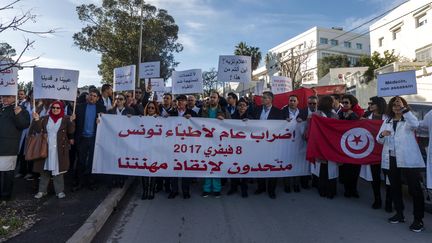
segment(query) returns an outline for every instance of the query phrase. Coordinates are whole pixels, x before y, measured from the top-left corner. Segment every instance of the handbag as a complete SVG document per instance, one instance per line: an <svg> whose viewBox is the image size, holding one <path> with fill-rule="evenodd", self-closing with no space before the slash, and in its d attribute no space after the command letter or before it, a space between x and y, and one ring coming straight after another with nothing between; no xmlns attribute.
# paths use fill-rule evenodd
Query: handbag
<svg viewBox="0 0 432 243"><path fill-rule="evenodd" d="M26 140L25 159L25 160L30 161L35 160L44 159L48 157L48 143L47 134L43 132L43 129L42 132L29 135Z"/></svg>

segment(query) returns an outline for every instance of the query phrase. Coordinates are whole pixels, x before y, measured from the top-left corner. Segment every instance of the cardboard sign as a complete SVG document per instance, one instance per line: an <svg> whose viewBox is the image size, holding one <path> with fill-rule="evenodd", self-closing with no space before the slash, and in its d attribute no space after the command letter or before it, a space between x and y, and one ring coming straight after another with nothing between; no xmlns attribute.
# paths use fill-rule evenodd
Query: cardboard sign
<svg viewBox="0 0 432 243"><path fill-rule="evenodd" d="M218 81L225 82L237 82L246 83L251 82L251 56L242 56L231 55L227 56L219 56L218 77Z"/></svg>
<svg viewBox="0 0 432 243"><path fill-rule="evenodd" d="M75 101L76 99L78 83L79 75L79 71L62 69L40 68L36 67L33 71L34 87L34 99L51 99L62 100Z"/></svg>
<svg viewBox="0 0 432 243"><path fill-rule="evenodd" d="M151 78L150 81L152 87L152 91L159 92L165 92L165 84L164 79L160 78Z"/></svg>
<svg viewBox="0 0 432 243"><path fill-rule="evenodd" d="M159 78L160 76L160 61L157 61L153 62L148 62L140 63L139 70L139 77L140 79L153 78Z"/></svg>
<svg viewBox="0 0 432 243"><path fill-rule="evenodd" d="M16 96L18 91L18 81L17 83L18 75L18 68L16 67L12 67L6 69L2 71L0 71L0 95L4 95L7 96L9 95ZM0 62L0 69L3 69L7 67L12 64L8 62Z"/></svg>
<svg viewBox="0 0 432 243"><path fill-rule="evenodd" d="M203 84L202 73L201 69L191 69L193 70L179 71L173 71L172 76L172 93L175 94L187 94L202 93L203 91Z"/></svg>
<svg viewBox="0 0 432 243"><path fill-rule="evenodd" d="M377 89L378 87L377 93L379 97L393 96L402 95L417 94L417 90L416 73L414 69L410 71L398 72L382 74L378 75L377 80Z"/></svg>
<svg viewBox="0 0 432 243"><path fill-rule="evenodd" d="M271 79L271 89L273 94L279 94L288 92L292 91L292 82L291 78L287 77L279 76L272 76Z"/></svg>
<svg viewBox="0 0 432 243"><path fill-rule="evenodd" d="M259 80L261 81L257 81L254 91L254 94L257 95L262 95L262 94L264 90L264 82L266 81L262 80Z"/></svg>
<svg viewBox="0 0 432 243"><path fill-rule="evenodd" d="M128 91L135 90L136 65L130 65L128 66L120 67L114 69L113 89L115 92L122 91Z"/></svg>

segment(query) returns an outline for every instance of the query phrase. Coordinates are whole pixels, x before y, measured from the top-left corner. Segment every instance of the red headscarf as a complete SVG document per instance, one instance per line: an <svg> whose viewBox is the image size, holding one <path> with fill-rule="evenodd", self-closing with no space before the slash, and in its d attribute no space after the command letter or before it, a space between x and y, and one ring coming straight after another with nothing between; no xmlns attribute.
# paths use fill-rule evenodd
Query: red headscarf
<svg viewBox="0 0 432 243"><path fill-rule="evenodd" d="M62 102L58 101L54 101L51 105L51 107L54 105L59 105L60 107L60 113L57 115L55 115L53 114L51 109L50 108L49 114L50 118L54 121L55 124L60 118L63 118L64 114L64 104Z"/></svg>

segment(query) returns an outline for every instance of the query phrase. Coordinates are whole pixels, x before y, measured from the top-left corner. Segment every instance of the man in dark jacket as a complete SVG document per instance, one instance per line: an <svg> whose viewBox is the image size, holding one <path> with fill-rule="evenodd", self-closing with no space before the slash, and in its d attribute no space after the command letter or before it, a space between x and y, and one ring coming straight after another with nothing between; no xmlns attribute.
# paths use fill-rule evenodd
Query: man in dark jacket
<svg viewBox="0 0 432 243"><path fill-rule="evenodd" d="M0 200L8 200L11 196L13 185L14 173L19 147L22 130L29 127L30 123L30 115L25 109L19 106L15 106L15 96L2 96L2 104L0 107L0 176Z"/></svg>
<svg viewBox="0 0 432 243"><path fill-rule="evenodd" d="M257 120L283 120L283 116L280 110L272 105L273 99L273 93L269 91L264 91L262 98L262 106L258 107L254 110L253 114L253 118ZM270 198L275 199L276 197L275 191L277 182L277 178L270 178L266 179L262 178L257 179L258 187L254 194L260 194L266 191L266 188ZM265 187L267 183L267 188Z"/></svg>
<svg viewBox="0 0 432 243"><path fill-rule="evenodd" d="M89 95L86 103L78 105L76 109L76 119L75 142L78 148L77 181L76 181L72 190L74 191L78 190L84 186L88 186L92 190L96 190L95 181L91 175L91 171L92 167L96 132L98 115L106 112L105 105L98 103L99 97L99 92L96 88L89 91Z"/></svg>

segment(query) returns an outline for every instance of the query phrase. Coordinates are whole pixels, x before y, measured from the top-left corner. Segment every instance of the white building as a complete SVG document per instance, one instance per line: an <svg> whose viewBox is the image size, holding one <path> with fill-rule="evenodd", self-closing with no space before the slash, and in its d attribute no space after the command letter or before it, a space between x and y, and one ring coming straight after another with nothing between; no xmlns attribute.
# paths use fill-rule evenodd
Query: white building
<svg viewBox="0 0 432 243"><path fill-rule="evenodd" d="M318 80L317 69L318 59L332 55L347 55L352 65L355 65L359 60L360 56L370 54L370 50L369 35L360 35L355 33L344 31L340 28L334 28L330 29L317 27L314 27L292 38L269 50L268 54L273 57L269 59L266 66L259 68L253 72L253 80L264 80L268 83L271 76L283 75L277 62L283 62L288 60L293 56L302 55L307 52L307 59L301 67L303 73L309 74L302 79L302 84L317 84Z"/></svg>
<svg viewBox="0 0 432 243"><path fill-rule="evenodd" d="M412 60L416 59L416 61L428 61L432 60L432 4L431 0L412 0L406 2L370 26L370 34L371 50L372 52L376 51L382 54L386 50L395 50L395 54L399 54L401 57L405 57Z"/></svg>

